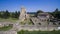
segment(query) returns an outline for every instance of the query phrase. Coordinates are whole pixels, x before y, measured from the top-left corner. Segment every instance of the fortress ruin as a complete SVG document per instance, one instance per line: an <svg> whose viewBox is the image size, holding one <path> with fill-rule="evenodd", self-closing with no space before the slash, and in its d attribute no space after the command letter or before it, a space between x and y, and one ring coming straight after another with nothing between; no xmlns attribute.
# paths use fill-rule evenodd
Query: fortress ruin
<svg viewBox="0 0 60 34"><path fill-rule="evenodd" d="M45 13L40 13L36 16L38 17L30 17L31 16L27 14L26 10L23 6L21 9L20 15L19 19L21 23L22 20L22 24L24 20L27 19L31 19L33 25L28 25L30 24L26 25L26 24L19 26L22 28L20 29L26 30L31 29L29 30L34 30L38 29L36 30L47 31L58 30L59 24L57 23L60 23L60 22L56 21L58 22L53 22L54 20L53 21L54 17L48 13L43 12ZM28 17L26 16L28 15ZM30 18L28 18L29 16ZM26 22L25 21L25 23L26 23ZM29 23L29 22L28 21L28 23Z"/></svg>

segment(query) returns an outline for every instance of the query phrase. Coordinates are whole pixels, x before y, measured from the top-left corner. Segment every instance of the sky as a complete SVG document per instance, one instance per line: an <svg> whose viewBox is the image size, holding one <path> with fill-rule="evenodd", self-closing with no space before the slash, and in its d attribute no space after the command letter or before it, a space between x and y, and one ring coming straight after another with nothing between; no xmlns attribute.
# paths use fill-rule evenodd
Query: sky
<svg viewBox="0 0 60 34"><path fill-rule="evenodd" d="M10 12L21 11L21 7L24 6L25 7L27 12L36 12L37 10L41 10L47 12L51 12L55 10L57 7L60 11L60 0L0 0L0 11L4 10L8 10Z"/></svg>

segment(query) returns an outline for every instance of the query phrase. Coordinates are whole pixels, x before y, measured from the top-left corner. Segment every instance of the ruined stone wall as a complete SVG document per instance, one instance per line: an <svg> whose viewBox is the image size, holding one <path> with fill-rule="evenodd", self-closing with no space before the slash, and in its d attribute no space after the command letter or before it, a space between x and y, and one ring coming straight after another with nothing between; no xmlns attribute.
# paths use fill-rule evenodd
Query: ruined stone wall
<svg viewBox="0 0 60 34"><path fill-rule="evenodd" d="M36 25L20 25L20 26L18 26L19 29L18 29L20 31L20 30L28 30L28 31L33 31L33 30L36 30L36 31L40 30L40 31L53 31L53 30L57 30L59 28L55 26L36 26ZM19 27L20 27L20 28Z"/></svg>
<svg viewBox="0 0 60 34"><path fill-rule="evenodd" d="M17 34L17 32L15 31L0 31L0 34Z"/></svg>
<svg viewBox="0 0 60 34"><path fill-rule="evenodd" d="M23 6L21 9L19 20L21 21L25 21L24 20L26 17L26 10Z"/></svg>

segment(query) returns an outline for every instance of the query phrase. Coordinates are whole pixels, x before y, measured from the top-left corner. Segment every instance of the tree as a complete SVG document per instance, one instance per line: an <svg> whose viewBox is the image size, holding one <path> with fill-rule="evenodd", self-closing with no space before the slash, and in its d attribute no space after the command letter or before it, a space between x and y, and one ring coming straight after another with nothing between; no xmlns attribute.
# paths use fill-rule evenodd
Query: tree
<svg viewBox="0 0 60 34"><path fill-rule="evenodd" d="M60 19L60 10L59 12L58 8L53 12L51 13L55 18Z"/></svg>
<svg viewBox="0 0 60 34"><path fill-rule="evenodd" d="M17 12L16 10L15 14L15 18L19 18L20 12Z"/></svg>
<svg viewBox="0 0 60 34"><path fill-rule="evenodd" d="M36 16L40 13L44 13L43 12L42 10L38 10L35 16Z"/></svg>
<svg viewBox="0 0 60 34"><path fill-rule="evenodd" d="M14 18L15 17L15 13L13 11L11 14L11 18Z"/></svg>
<svg viewBox="0 0 60 34"><path fill-rule="evenodd" d="M55 11L56 12L58 12L59 11L57 7Z"/></svg>
<svg viewBox="0 0 60 34"><path fill-rule="evenodd" d="M10 16L10 12L9 14L8 10L6 10L6 17L9 18Z"/></svg>
<svg viewBox="0 0 60 34"><path fill-rule="evenodd" d="M18 18L18 12L16 10L15 14L15 18Z"/></svg>
<svg viewBox="0 0 60 34"><path fill-rule="evenodd" d="M7 9L4 13L3 11L2 18L5 18L6 19L10 17L10 13L8 11Z"/></svg>
<svg viewBox="0 0 60 34"><path fill-rule="evenodd" d="M1 11L0 13L0 19L1 17Z"/></svg>
<svg viewBox="0 0 60 34"><path fill-rule="evenodd" d="M10 12L9 13L7 9L6 11L0 11L0 18L5 18L6 19L10 17L13 18L17 18L18 20L20 13L20 11Z"/></svg>
<svg viewBox="0 0 60 34"><path fill-rule="evenodd" d="M14 12L13 12L11 17L13 18L17 18L18 19L20 14L21 13L16 11Z"/></svg>
<svg viewBox="0 0 60 34"><path fill-rule="evenodd" d="M37 13L43 13L43 11L42 10L38 10Z"/></svg>
<svg viewBox="0 0 60 34"><path fill-rule="evenodd" d="M17 14L19 19L20 14L20 11L16 12L19 14Z"/></svg>

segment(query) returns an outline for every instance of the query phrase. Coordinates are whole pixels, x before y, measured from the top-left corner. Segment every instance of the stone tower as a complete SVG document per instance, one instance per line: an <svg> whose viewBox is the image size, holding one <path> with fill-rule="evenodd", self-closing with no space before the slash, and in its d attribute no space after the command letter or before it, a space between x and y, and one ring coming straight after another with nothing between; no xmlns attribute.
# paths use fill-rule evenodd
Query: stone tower
<svg viewBox="0 0 60 34"><path fill-rule="evenodd" d="M19 20L22 21L24 21L26 18L26 13L27 15L26 10L23 6L21 9Z"/></svg>

